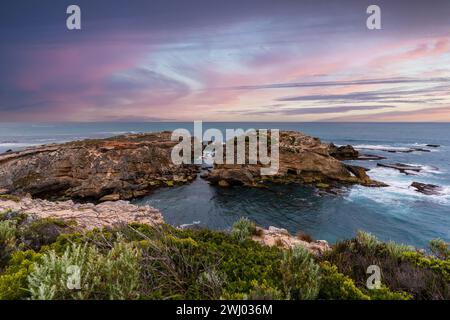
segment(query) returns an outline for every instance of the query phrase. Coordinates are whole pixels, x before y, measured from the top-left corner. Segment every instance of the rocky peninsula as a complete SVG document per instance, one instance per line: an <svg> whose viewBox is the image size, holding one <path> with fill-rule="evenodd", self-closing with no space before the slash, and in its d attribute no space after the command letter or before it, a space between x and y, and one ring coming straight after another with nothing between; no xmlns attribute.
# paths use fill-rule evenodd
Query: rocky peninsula
<svg viewBox="0 0 450 320"><path fill-rule="evenodd" d="M196 177L198 169L195 165L174 165L171 160L171 150L178 143L171 140L171 132L143 134L132 134L100 140L87 140L29 148L23 151L11 152L0 155L0 193L8 193L20 195L28 194L37 197L54 199L64 197L71 199L90 201L111 201L134 198L142 196L161 186L170 186L177 183L187 183Z"/></svg>

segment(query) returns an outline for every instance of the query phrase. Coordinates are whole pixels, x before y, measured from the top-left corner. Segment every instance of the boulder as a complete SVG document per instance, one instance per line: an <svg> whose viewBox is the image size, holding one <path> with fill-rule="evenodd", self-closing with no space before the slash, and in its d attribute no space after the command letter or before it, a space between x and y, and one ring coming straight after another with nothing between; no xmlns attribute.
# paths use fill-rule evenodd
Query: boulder
<svg viewBox="0 0 450 320"><path fill-rule="evenodd" d="M329 154L333 157L339 160L354 160L358 159L360 155L358 151L354 149L351 145L342 146L338 147L331 143L329 146Z"/></svg>

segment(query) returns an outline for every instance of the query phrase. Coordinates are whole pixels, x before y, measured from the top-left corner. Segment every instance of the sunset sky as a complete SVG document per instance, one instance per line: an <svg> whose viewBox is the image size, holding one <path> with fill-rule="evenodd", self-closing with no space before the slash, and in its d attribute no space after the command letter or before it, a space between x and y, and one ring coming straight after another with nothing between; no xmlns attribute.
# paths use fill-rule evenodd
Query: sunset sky
<svg viewBox="0 0 450 320"><path fill-rule="evenodd" d="M2 1L0 12L0 121L206 121L450 121L450 1L406 1L350 0L346 1L258 0L110 0L34 0ZM66 27L66 7L71 4L80 5L82 13L82 31L69 31ZM380 5L382 15L382 30L367 30L366 25L366 8L371 4Z"/></svg>

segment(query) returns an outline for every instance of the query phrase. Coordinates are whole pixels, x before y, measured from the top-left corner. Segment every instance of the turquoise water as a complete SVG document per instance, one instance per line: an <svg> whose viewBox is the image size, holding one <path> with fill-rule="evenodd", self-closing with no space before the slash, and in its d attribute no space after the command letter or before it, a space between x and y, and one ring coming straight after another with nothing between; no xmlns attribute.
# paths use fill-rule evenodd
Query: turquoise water
<svg viewBox="0 0 450 320"><path fill-rule="evenodd" d="M450 124L344 123L205 123L204 128L232 129L237 128L260 128L302 131L306 133L337 144L351 144L357 147L374 149L422 147L427 144L439 144L440 148L428 148L432 152L394 153L378 150L362 150L367 153L388 157L378 162L392 163L397 162L426 166L418 175L405 175L395 170L377 167L375 161L357 161L357 164L370 168L369 174L372 178L388 183L390 188L369 188L357 186L346 189L336 196L320 196L311 187L295 186L277 186L269 190L238 187L224 189L211 186L200 178L189 185L161 189L146 197L135 201L139 204L149 204L160 209L168 222L175 225L192 224L218 229L228 229L240 216L247 216L261 225L266 227L271 225L285 228L294 233L300 230L308 233L317 239L324 239L331 242L353 236L359 228L373 233L383 240L393 240L424 248L430 239L440 237L450 242ZM33 145L82 139L106 137L128 132L146 132L183 128L192 129L192 123L123 123L53 124L0 124L0 152L18 149ZM443 194L436 196L423 195L408 187L414 181L436 184L443 187Z"/></svg>

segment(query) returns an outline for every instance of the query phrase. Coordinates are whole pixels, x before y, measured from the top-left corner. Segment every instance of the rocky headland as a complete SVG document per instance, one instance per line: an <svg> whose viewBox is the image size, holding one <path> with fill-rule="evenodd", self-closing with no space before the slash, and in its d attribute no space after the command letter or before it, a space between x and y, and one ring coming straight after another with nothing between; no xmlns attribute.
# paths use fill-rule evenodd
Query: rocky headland
<svg viewBox="0 0 450 320"><path fill-rule="evenodd" d="M195 165L174 165L171 160L171 150L178 143L171 140L171 132L125 135L107 139L78 141L55 145L49 145L29 148L23 151L11 152L0 155L0 193L5 193L22 195L29 194L35 197L55 199L65 197L72 199L90 201L111 201L134 198L142 196L161 186L171 186L178 183L186 183L195 179L198 169Z"/></svg>

